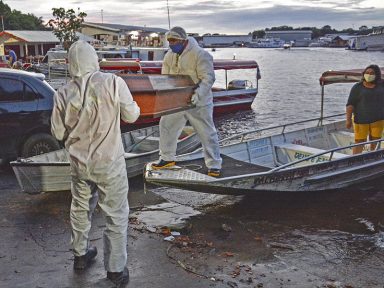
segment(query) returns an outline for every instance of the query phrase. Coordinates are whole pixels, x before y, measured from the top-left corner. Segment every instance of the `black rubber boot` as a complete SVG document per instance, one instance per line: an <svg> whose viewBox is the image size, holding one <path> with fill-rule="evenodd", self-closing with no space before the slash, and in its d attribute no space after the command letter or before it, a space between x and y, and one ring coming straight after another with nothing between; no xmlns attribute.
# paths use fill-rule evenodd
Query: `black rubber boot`
<svg viewBox="0 0 384 288"><path fill-rule="evenodd" d="M122 272L107 272L107 278L115 284L117 288L121 288L126 287L126 286L129 282L129 272L126 266Z"/></svg>
<svg viewBox="0 0 384 288"><path fill-rule="evenodd" d="M97 254L97 248L94 246L90 247L89 247L85 255L79 256L75 256L74 259L74 269L77 270L85 270L90 264Z"/></svg>

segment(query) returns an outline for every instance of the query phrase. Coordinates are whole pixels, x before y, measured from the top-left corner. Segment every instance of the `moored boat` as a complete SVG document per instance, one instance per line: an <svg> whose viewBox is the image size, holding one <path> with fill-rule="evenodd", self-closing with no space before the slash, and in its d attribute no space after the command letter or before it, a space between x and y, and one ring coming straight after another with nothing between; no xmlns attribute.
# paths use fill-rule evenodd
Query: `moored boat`
<svg viewBox="0 0 384 288"><path fill-rule="evenodd" d="M285 41L278 38L261 38L259 39L255 39L257 40L247 43L247 45L246 46L250 48L280 48L284 46Z"/></svg>
<svg viewBox="0 0 384 288"><path fill-rule="evenodd" d="M27 158L19 159L10 163L22 191L33 194L45 192L49 192L70 190L70 185L71 181L70 174L70 167L68 155L65 149L55 151ZM153 126L145 128L131 131L122 134L122 138L125 152L124 156L126 161L128 177L133 177L141 174L146 162L157 160L159 151L159 126ZM184 153L195 150L200 144L200 140L192 127L186 125L177 143L177 153Z"/></svg>
<svg viewBox="0 0 384 288"><path fill-rule="evenodd" d="M283 46L284 49L290 49L291 48L291 44L289 43L285 43Z"/></svg>
<svg viewBox="0 0 384 288"><path fill-rule="evenodd" d="M365 181L383 177L384 161L383 139L367 142L360 145L376 144L376 149L372 151L366 149L363 154L352 155L354 136L353 132L346 129L344 120L336 120L345 117L344 113L323 118L323 114L318 118L243 133L222 141L221 152L223 156L223 171L220 178L207 177L204 165L202 151L197 151L177 157L178 166L172 169L152 170L150 163L146 165L145 180L150 183L209 193L226 194L253 194L261 192L308 192L343 189L356 185L364 186ZM344 71L328 71L322 74L320 81L323 92L326 84L355 82L360 80L363 69ZM322 106L324 101L322 92ZM232 142L238 137L238 141Z"/></svg>

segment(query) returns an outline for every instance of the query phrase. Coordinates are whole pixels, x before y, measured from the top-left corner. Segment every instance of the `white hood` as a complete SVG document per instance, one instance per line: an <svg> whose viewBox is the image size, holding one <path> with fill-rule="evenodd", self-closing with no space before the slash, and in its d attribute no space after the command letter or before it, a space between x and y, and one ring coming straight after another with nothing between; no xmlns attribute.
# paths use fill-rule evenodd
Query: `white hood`
<svg viewBox="0 0 384 288"><path fill-rule="evenodd" d="M79 40L71 45L68 54L69 68L69 72L72 77L80 77L85 75L91 72L95 72L99 70L98 57L94 48L89 44L83 40Z"/></svg>

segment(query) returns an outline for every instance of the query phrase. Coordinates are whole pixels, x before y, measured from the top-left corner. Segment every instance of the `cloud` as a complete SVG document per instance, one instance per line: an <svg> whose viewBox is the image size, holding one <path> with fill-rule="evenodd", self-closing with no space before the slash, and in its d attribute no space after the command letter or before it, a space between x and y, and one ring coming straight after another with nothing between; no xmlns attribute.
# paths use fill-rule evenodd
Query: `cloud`
<svg viewBox="0 0 384 288"><path fill-rule="evenodd" d="M184 23L185 26L194 32L207 33L205 32L216 33L235 33L241 31L245 33L261 29L285 25L291 26L295 28L300 27L316 27L320 28L327 25L337 29L352 28L357 28L363 25L372 26L376 26L381 24L378 19L382 19L382 15L384 15L384 9L372 9L368 8L356 10L343 10L331 8L317 8L297 6L284 6L280 5L269 8L257 9L244 9L240 10L230 9L217 10L215 13L208 14L201 13L197 14L192 11L185 11L179 15L178 14L172 17L171 21L175 23Z"/></svg>
<svg viewBox="0 0 384 288"><path fill-rule="evenodd" d="M328 25L336 29L357 28L363 25L374 26L384 25L384 0L286 0L282 1L274 0L255 0L251 1L241 0L198 0L192 1L168 0L171 26L179 25L185 27L188 32L208 33L243 34L256 30L285 25L295 27L321 27ZM46 1L26 0L11 0L6 3L13 9L19 10L25 13L32 13L36 16L42 16L45 21L52 18L52 7L72 8L76 11L78 7L88 14L86 21L91 22L101 22L103 17L104 23L120 24L151 27L168 28L167 1L141 0L111 0L107 2L103 0L62 1L56 0Z"/></svg>

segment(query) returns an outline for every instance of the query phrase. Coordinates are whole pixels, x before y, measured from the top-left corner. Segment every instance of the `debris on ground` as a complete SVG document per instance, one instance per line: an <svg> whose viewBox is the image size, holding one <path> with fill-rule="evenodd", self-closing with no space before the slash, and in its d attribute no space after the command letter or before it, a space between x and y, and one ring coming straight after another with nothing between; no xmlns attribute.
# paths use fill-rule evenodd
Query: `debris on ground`
<svg viewBox="0 0 384 288"><path fill-rule="evenodd" d="M232 228L226 224L222 224L221 226L222 230L226 231L227 232L231 232L232 230Z"/></svg>
<svg viewBox="0 0 384 288"><path fill-rule="evenodd" d="M171 235L172 236L168 236L163 239L166 241L173 242L175 239L175 237Z"/></svg>
<svg viewBox="0 0 384 288"><path fill-rule="evenodd" d="M295 250L293 246L288 244L274 242L270 242L269 245L269 247L273 248L277 248L290 250L294 251Z"/></svg>

